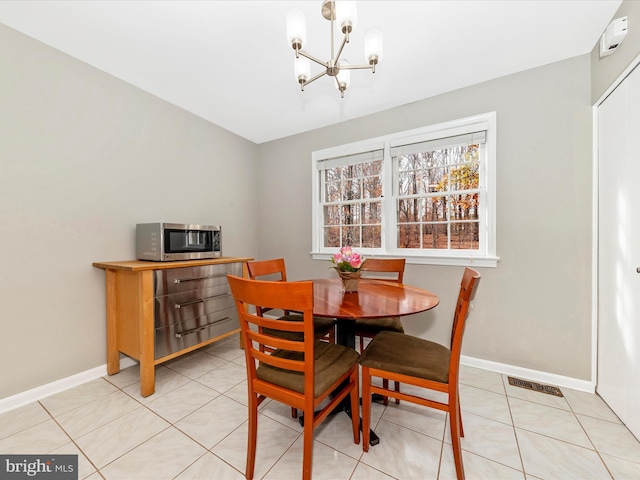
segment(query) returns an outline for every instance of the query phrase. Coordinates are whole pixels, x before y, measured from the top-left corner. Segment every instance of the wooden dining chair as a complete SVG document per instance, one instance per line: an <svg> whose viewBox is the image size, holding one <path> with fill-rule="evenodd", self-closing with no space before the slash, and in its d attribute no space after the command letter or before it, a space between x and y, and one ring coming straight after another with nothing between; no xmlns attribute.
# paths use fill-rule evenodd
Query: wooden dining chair
<svg viewBox="0 0 640 480"><path fill-rule="evenodd" d="M248 274L250 279L258 280L287 281L285 262L283 258L258 261L250 261L246 262ZM330 318L314 317L314 330L317 338L335 343L335 334L336 320ZM289 311L285 311L283 316L279 318L294 321L302 321L302 314ZM261 310L263 314L274 307L266 307ZM284 335L288 335L293 339L296 335L281 333Z"/></svg>
<svg viewBox="0 0 640 480"><path fill-rule="evenodd" d="M406 261L404 258L400 259L378 259L370 258L365 261L362 269L363 273L362 278L370 278L402 283ZM364 338L373 338L379 333L383 331L391 331L404 333L404 329L401 321L399 317L384 317L386 318L364 319L356 319L355 324L355 332L356 338L359 338L360 352L364 352ZM400 387L399 383L395 381L395 390L399 391ZM383 404L388 405L388 397L383 397ZM384 387L388 387L388 381L384 380ZM399 399L396 399L396 403L399 403Z"/></svg>
<svg viewBox="0 0 640 480"><path fill-rule="evenodd" d="M256 280L287 281L285 262L284 258L276 258L267 260L247 262L247 271L250 279ZM316 338L335 343L336 333L336 320L331 318L315 317L313 321ZM296 332L273 331L270 334L283 337L294 340L302 340L302 335ZM279 319L293 321L302 321L302 315L296 312L284 311L284 315L280 316ZM259 307L261 316L274 307ZM297 409L292 406L291 413L292 418L297 418ZM263 349L268 347L262 346Z"/></svg>
<svg viewBox="0 0 640 480"><path fill-rule="evenodd" d="M259 281L227 275L238 313L246 360L248 397L248 439L246 469L246 479L251 480L254 476L257 436L258 407L267 397L303 411L305 418L303 436L303 460L302 479L311 479L313 443L313 431L346 397L350 395L351 412L358 412L359 400L358 353L353 349L337 344L320 341L315 338L313 320L313 283L309 281L299 282ZM262 316L260 306L269 305L274 308L301 312L304 321L290 321ZM359 415L352 414L353 443L358 444L360 440L359 426ZM303 341L293 340L269 334L274 331L293 332L303 336ZM270 346L269 352L260 346Z"/></svg>
<svg viewBox="0 0 640 480"><path fill-rule="evenodd" d="M382 332L373 339L362 354L360 361L362 368L362 412L363 450L368 452L371 409L371 393L377 393L448 412L449 418L454 459L458 480L464 479L460 437L464 435L459 398L458 380L462 340L470 303L473 298L481 275L471 268L466 268L463 275L453 320L451 339L449 348L421 338L395 332ZM415 386L448 394L446 403L433 400L413 394L392 391L372 384L372 377L396 381Z"/></svg>

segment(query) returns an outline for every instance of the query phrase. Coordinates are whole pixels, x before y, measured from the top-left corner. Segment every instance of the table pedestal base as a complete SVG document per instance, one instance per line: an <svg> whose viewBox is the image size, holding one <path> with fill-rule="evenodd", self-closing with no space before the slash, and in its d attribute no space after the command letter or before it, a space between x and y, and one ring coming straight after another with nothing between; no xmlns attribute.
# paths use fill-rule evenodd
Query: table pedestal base
<svg viewBox="0 0 640 480"><path fill-rule="evenodd" d="M351 420L352 414L351 410L340 406L339 406L331 412L328 417L332 416L337 413L344 412L348 415ZM380 440L376 433L370 428L370 446L374 446L379 444ZM304 427L304 416L300 415L298 418L300 425ZM362 431L362 419L360 419L360 431Z"/></svg>

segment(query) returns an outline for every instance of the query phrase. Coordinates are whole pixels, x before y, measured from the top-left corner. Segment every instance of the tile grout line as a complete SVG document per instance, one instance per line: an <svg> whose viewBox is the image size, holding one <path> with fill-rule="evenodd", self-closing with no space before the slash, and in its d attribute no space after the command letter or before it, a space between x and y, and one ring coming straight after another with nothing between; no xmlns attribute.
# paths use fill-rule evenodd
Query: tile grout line
<svg viewBox="0 0 640 480"><path fill-rule="evenodd" d="M73 444L89 463L94 467L95 471L89 475L90 477L93 473L98 472L101 477L104 478L100 472L99 469L92 459L89 458L87 454L80 446L67 430L61 425L56 417L39 401L37 403L45 410L50 417L56 424L64 433L70 440Z"/></svg>
<svg viewBox="0 0 640 480"><path fill-rule="evenodd" d="M594 450L598 456L604 467L611 477L611 479L615 479L609 467L602 456L601 453L594 443L591 437L587 431L585 427L576 413L573 409L571 403L567 400L570 409L577 421L580 426L587 437ZM595 418L594 416L590 418Z"/></svg>
<svg viewBox="0 0 640 480"><path fill-rule="evenodd" d="M517 433L515 421L512 411L510 402L505 383L504 377L505 376L501 374L500 376L503 386L505 393L505 398L507 402L507 406L509 410L509 413L511 420L513 431L514 436L522 469L523 476L527 479L527 472L525 468L521 449L519 439Z"/></svg>

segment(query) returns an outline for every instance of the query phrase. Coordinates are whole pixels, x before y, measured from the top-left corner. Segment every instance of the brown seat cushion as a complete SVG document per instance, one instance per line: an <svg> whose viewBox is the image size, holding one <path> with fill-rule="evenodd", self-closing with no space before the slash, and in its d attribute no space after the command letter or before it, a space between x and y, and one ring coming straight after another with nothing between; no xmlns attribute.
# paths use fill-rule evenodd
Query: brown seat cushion
<svg viewBox="0 0 640 480"><path fill-rule="evenodd" d="M448 382L450 350L440 344L409 335L394 332L384 331L377 334L361 355L360 364L369 367L439 382L444 383Z"/></svg>
<svg viewBox="0 0 640 480"><path fill-rule="evenodd" d="M360 332L365 333L375 334L382 331L392 331L402 333L404 333L404 329L399 317L385 317L387 318L364 319L356 319L355 324L356 333Z"/></svg>
<svg viewBox="0 0 640 480"><path fill-rule="evenodd" d="M358 361L359 355L355 350L341 345L326 342L316 341L314 345L315 367L315 378L314 397L318 397L328 389L337 379L351 368ZM257 377L262 380L293 390L300 393L304 393L304 373L281 369L262 363L257 369ZM271 354L283 358L301 360L303 353L281 350L276 350Z"/></svg>

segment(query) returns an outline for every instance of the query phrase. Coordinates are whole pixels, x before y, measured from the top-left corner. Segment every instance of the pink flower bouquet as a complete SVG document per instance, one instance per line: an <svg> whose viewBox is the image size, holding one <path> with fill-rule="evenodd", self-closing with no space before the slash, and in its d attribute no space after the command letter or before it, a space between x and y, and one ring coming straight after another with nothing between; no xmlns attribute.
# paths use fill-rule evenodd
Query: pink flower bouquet
<svg viewBox="0 0 640 480"><path fill-rule="evenodd" d="M333 264L335 269L340 272L358 272L362 267L366 259L358 253L353 251L350 246L344 246L332 257L331 261Z"/></svg>

